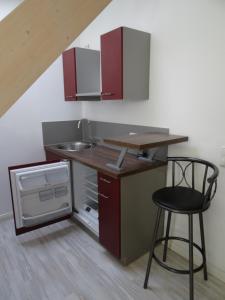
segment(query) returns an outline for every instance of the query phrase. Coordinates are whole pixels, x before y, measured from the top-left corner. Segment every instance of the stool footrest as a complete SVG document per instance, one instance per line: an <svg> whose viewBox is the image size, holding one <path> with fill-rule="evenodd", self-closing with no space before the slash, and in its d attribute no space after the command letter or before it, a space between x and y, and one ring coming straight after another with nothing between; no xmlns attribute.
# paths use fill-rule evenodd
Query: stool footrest
<svg viewBox="0 0 225 300"><path fill-rule="evenodd" d="M163 262L155 255L155 251L153 251L153 257L158 264L169 271L180 274L190 274L190 270L183 270L174 268L169 266ZM190 243L188 239L183 238L174 236L167 237L169 238L164 237L157 240L156 240L154 248L161 243L161 242L167 240L165 239L172 240L177 240L185 242L189 244ZM193 245L202 255L202 264L199 266L193 269L194 274L195 273L200 271L204 266L205 261L206 261L202 248L200 248L200 246L195 243L193 243Z"/></svg>

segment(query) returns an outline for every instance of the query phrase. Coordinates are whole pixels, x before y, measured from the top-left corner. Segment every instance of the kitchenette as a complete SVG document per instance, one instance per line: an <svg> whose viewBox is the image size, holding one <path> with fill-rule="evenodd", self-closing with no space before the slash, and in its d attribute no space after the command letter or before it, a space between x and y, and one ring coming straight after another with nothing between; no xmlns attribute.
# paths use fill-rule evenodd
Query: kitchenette
<svg viewBox="0 0 225 300"><path fill-rule="evenodd" d="M17 234L19 234L66 219L71 218L78 223L104 246L107 250L121 261L125 265L130 263L148 251L150 241L152 237L156 215L156 206L151 202L151 197L154 191L166 185L167 163L167 151L170 144L185 142L189 139L184 136L170 135L169 129L143 126L95 121L84 119L71 121L47 122L42 123L43 140L46 156L46 162L35 163L31 165L18 166L9 168L10 172L14 213ZM164 216L161 220L159 236L163 235Z"/></svg>
<svg viewBox="0 0 225 300"><path fill-rule="evenodd" d="M42 135L46 161L22 165L10 166L9 171L15 226L15 230L17 235L70 218L77 222L95 238L113 255L125 265L129 264L147 252L149 248L149 242L152 238L156 216L156 208L151 199L153 192L166 185L168 145L184 142L189 139L185 136L171 135L167 128L97 121L84 118L77 120L42 122ZM119 27L100 36L100 51L88 48L75 47L65 50L62 54L62 71L64 82L64 101L66 105L80 102L87 103L101 103L121 101L125 102L147 100L149 96L150 33L126 27ZM164 216L161 217L159 236L163 235L164 221Z"/></svg>

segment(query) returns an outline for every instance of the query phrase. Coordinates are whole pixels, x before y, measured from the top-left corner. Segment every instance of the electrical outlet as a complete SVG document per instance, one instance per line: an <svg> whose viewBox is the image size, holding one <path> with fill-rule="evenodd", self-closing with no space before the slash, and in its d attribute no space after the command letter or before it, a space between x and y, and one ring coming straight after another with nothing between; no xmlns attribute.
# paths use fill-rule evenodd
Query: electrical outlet
<svg viewBox="0 0 225 300"><path fill-rule="evenodd" d="M220 164L220 166L225 167L225 146L221 147Z"/></svg>

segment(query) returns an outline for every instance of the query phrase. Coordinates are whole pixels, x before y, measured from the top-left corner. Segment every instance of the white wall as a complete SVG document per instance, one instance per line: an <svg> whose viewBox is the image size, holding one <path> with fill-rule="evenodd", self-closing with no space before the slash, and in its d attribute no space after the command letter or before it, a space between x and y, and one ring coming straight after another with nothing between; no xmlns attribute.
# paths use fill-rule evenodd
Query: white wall
<svg viewBox="0 0 225 300"><path fill-rule="evenodd" d="M191 138L188 143L170 147L170 154L192 155L210 160L218 165L221 145L225 145L225 136L224 132L225 124L225 25L225 1L217 0L114 0L80 36L79 41L81 47L90 44L91 48L99 49L100 45L99 35L122 25L146 31L151 33L150 80L150 101L120 102L83 103L83 109L84 117L101 120L137 124L168 127L172 133L187 135ZM225 202L224 198L225 192L225 170L221 168L217 195L210 210L205 214L206 237L208 252L209 270L225 281L225 262L223 250L225 246L224 234L225 230ZM187 224L185 216L176 220L176 231L182 235L186 232L185 228ZM198 229L195 240L199 240Z"/></svg>
<svg viewBox="0 0 225 300"><path fill-rule="evenodd" d="M0 21L4 18L10 13L20 4L24 1L22 0L0 0Z"/></svg>
<svg viewBox="0 0 225 300"><path fill-rule="evenodd" d="M11 211L11 201L7 167L11 165L40 161L45 158L43 149L42 140L41 121L72 120L81 117L81 104L65 102L64 98L62 64L61 56L49 68L33 85L11 108L4 116L0 118L0 205L0 215ZM4 0L0 0L0 16L1 20L5 16L17 5L23 1Z"/></svg>

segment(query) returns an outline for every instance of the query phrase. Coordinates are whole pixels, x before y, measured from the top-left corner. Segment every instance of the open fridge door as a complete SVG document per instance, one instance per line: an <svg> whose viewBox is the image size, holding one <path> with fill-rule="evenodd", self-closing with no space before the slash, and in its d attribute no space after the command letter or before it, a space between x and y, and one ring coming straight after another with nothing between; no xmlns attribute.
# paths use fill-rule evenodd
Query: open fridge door
<svg viewBox="0 0 225 300"><path fill-rule="evenodd" d="M60 161L51 163L47 162L43 162L20 166L9 167L9 173L11 189L16 235L20 234L70 218L72 214L72 201L71 186L70 161Z"/></svg>

